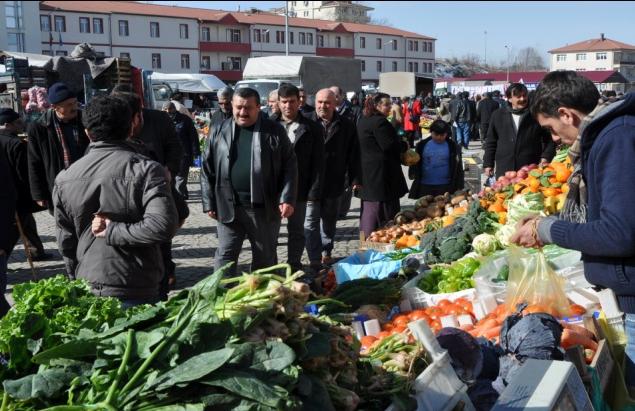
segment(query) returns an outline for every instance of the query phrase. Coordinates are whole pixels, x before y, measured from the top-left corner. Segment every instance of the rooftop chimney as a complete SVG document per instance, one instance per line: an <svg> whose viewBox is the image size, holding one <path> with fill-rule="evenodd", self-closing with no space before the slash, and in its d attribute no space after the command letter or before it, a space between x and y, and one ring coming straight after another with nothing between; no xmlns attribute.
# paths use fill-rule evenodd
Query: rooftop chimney
<svg viewBox="0 0 635 411"><path fill-rule="evenodd" d="M605 40L605 36L604 33L601 33L601 40L604 41Z"/></svg>

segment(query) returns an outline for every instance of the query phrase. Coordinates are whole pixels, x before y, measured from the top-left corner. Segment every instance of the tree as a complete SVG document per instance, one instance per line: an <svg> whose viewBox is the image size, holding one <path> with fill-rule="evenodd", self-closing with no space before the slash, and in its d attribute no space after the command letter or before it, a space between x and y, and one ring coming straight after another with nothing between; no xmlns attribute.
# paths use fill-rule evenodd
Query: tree
<svg viewBox="0 0 635 411"><path fill-rule="evenodd" d="M536 48L532 47L526 47L519 50L518 53L513 60L515 62L509 70L516 71L537 71L546 69L544 58L540 54L540 53Z"/></svg>

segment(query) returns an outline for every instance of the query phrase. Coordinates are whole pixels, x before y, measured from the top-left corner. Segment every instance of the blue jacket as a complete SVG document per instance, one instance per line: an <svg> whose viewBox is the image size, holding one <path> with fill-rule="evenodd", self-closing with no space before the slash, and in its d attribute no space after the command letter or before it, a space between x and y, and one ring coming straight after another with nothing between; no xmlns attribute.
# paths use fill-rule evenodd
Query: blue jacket
<svg viewBox="0 0 635 411"><path fill-rule="evenodd" d="M589 124L583 131L581 139L583 157L582 168L587 187L587 223L579 224L559 220L552 224L550 231L554 243L567 248L581 251L586 277L590 283L613 290L617 296L621 310L627 313L635 313L635 213L634 209L635 195L635 93L629 93L620 101L612 105Z"/></svg>

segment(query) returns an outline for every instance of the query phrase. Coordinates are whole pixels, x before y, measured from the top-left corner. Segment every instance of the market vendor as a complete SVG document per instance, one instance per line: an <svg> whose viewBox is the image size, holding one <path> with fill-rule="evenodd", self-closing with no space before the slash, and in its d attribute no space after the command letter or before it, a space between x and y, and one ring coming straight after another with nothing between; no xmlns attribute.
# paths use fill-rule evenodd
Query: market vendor
<svg viewBox="0 0 635 411"><path fill-rule="evenodd" d="M544 218L530 217L519 222L518 228L511 241L522 246L531 247L552 243L565 248L581 251L584 264L585 275L590 283L613 290L617 296L620 309L626 313L626 382L631 392L635 392L635 216L632 210L635 194L632 187L635 180L635 168L631 166L635 155L635 93L629 93L619 100L597 104L600 94L592 82L572 71L556 71L548 74L537 89L535 98L531 105L531 112L541 126L550 130L553 138L571 146L569 154L573 163L574 169L569 181L570 190L559 218L549 217Z"/></svg>

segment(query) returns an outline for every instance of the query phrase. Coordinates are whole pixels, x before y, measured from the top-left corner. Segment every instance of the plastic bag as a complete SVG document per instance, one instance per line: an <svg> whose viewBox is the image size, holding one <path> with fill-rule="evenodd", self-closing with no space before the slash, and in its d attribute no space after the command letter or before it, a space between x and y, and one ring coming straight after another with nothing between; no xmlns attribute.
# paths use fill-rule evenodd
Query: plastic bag
<svg viewBox="0 0 635 411"><path fill-rule="evenodd" d="M570 316L570 308L567 297L564 291L564 280L556 274L549 264L542 250L535 253L529 253L519 247L510 247L509 261L509 277L507 287L507 297L505 303L512 311L519 303L527 303L529 312L545 312L558 317Z"/></svg>

